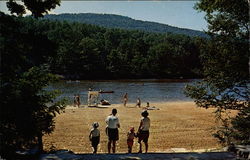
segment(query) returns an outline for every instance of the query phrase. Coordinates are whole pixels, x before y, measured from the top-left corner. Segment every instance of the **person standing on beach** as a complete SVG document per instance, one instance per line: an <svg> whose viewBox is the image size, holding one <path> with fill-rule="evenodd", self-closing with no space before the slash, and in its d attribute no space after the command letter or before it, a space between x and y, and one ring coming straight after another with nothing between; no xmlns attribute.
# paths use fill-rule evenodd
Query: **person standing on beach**
<svg viewBox="0 0 250 160"><path fill-rule="evenodd" d="M114 108L113 110L112 108L112 114L107 117L106 120L107 127L108 143L108 153L110 153L111 147L111 143L113 144L112 149L113 153L115 153L116 145L116 141L120 139L119 138L118 128L120 128L120 125L118 117L116 117L117 111L118 110Z"/></svg>
<svg viewBox="0 0 250 160"><path fill-rule="evenodd" d="M135 131L134 128L135 127L131 127L128 133L127 134L127 141L128 149L128 153L132 153L132 149L134 141L134 139L136 136L135 132L133 131Z"/></svg>
<svg viewBox="0 0 250 160"><path fill-rule="evenodd" d="M97 129L99 126L98 122L94 122L92 125L93 127L90 132L89 137L90 140L93 148L93 152L94 154L97 153L97 148L100 141L100 133L99 129Z"/></svg>
<svg viewBox="0 0 250 160"><path fill-rule="evenodd" d="M76 97L76 103L79 108L80 105L80 97L79 93Z"/></svg>
<svg viewBox="0 0 250 160"><path fill-rule="evenodd" d="M140 109L141 105L141 101L139 97L138 96L136 106L134 107L138 106Z"/></svg>
<svg viewBox="0 0 250 160"><path fill-rule="evenodd" d="M125 108L128 100L128 94L126 92L125 95L124 94L123 99L124 106Z"/></svg>
<svg viewBox="0 0 250 160"><path fill-rule="evenodd" d="M75 108L77 104L77 98L76 100L77 95L75 93L73 98L74 106Z"/></svg>
<svg viewBox="0 0 250 160"><path fill-rule="evenodd" d="M144 110L141 114L142 116L138 130L137 137L138 135L139 151L138 153L142 153L142 146L141 141L143 141L145 145L145 151L146 149L145 153L147 153L148 149L148 143L149 133L150 123L150 119L148 118L149 112L148 114L147 110Z"/></svg>

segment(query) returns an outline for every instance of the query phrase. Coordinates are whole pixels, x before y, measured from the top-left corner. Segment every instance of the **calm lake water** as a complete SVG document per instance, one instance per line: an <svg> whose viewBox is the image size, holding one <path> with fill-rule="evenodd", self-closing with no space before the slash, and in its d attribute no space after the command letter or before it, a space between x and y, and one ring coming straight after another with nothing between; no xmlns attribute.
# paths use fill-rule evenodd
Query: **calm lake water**
<svg viewBox="0 0 250 160"><path fill-rule="evenodd" d="M83 80L79 81L61 81L57 83L52 85L48 88L49 90L54 89L59 89L63 93L61 97L69 98L69 103L73 103L73 98L74 94L80 94L82 104L87 104L87 100L88 90L90 88L97 91L101 90L104 91L114 91L114 93L100 94L99 100L104 99L108 100L112 104L122 103L122 98L125 93L128 93L128 103L136 103L137 96L141 98L142 103L151 102L158 102L181 101L191 101L191 99L185 96L183 92L186 85L194 82L196 80L160 80L154 79L148 80L139 79L141 80L113 80L99 81L101 80L95 81L87 81Z"/></svg>

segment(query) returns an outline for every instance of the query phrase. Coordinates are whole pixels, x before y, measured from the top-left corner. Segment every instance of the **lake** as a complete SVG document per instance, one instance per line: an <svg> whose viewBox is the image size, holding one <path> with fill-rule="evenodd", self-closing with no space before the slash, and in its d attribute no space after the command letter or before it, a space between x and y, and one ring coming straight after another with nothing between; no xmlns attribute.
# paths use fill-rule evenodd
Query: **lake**
<svg viewBox="0 0 250 160"><path fill-rule="evenodd" d="M159 102L182 101L191 101L191 99L185 96L183 92L186 85L192 83L197 80L175 80L161 79L163 80L155 79L141 79L137 80L94 80L88 81L90 80L72 81L61 81L50 86L47 90L57 89L63 92L62 97L69 98L69 103L73 103L73 98L74 94L80 94L81 104L87 104L87 100L88 90L90 88L97 91L101 90L104 91L114 91L114 93L99 94L99 100L104 99L108 100L112 104L122 103L122 98L125 93L128 93L128 103L136 103L136 100L139 96L142 102L142 103L151 102Z"/></svg>

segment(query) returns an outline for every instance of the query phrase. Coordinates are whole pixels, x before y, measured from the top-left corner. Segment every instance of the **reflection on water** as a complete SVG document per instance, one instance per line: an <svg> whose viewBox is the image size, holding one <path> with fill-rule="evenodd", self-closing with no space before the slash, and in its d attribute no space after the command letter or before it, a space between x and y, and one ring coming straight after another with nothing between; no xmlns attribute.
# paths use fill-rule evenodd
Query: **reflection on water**
<svg viewBox="0 0 250 160"><path fill-rule="evenodd" d="M105 91L114 91L114 93L100 94L99 100L103 99L107 99L112 104L118 103L122 103L122 96L126 93L128 93L128 103L136 103L136 99L140 96L142 103L151 102L156 102L179 101L190 101L191 99L185 96L183 92L185 86L193 82L195 80L157 80L151 79L153 80L123 80L91 81L61 81L57 83L52 85L48 88L49 90L54 89L60 89L63 93L61 97L69 98L70 102L73 102L73 94L80 94L81 98L81 104L87 104L87 99L88 89L91 88L98 91L100 90Z"/></svg>

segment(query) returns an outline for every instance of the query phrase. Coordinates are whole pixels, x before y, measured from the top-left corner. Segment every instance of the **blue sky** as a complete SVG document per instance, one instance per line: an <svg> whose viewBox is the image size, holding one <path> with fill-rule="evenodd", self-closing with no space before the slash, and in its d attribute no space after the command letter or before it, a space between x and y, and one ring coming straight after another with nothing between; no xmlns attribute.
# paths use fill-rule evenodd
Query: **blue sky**
<svg viewBox="0 0 250 160"><path fill-rule="evenodd" d="M114 14L126 16L139 20L150 21L162 23L182 28L186 28L198 30L207 30L207 24L204 18L204 13L196 11L193 7L197 1L127 1L122 1L62 1L60 6L50 12L54 14L67 13L99 13ZM1 0L0 5L0 10L8 13L5 2Z"/></svg>

